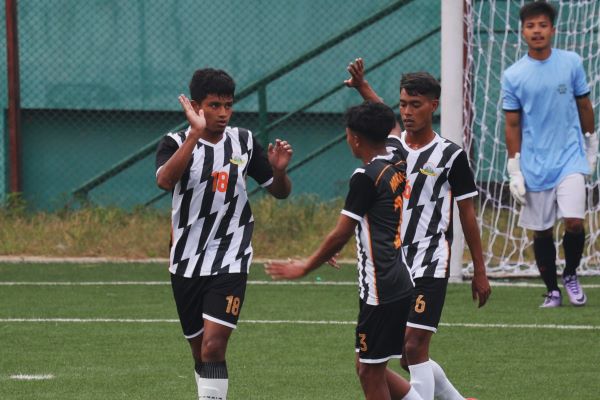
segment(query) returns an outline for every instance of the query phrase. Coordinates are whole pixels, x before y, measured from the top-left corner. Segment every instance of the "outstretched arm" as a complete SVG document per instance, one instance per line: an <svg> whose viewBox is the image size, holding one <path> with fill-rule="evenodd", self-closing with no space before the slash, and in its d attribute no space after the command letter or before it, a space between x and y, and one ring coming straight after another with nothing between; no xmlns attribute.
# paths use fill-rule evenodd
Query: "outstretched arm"
<svg viewBox="0 0 600 400"><path fill-rule="evenodd" d="M267 189L271 195L279 199L287 198L291 191L291 182L286 171L292 156L293 152L291 145L286 141L285 141L276 138L275 145L270 143L268 147L268 154L267 156L273 170L273 181Z"/></svg>
<svg viewBox="0 0 600 400"><path fill-rule="evenodd" d="M364 100L379 103L383 103L383 101L376 93L364 77L364 62L362 58L357 58L356 60L348 65L347 70L350 74L352 76L344 81L346 86L355 88ZM395 127L389 133L400 137L401 131L399 123L397 121Z"/></svg>
<svg viewBox="0 0 600 400"><path fill-rule="evenodd" d="M339 252L352 236L358 221L342 214L338 219L337 225L327 236L321 245L308 259L303 261L297 260L293 260L285 262L277 261L269 262L265 264L265 271L274 279L296 279L304 276L328 261Z"/></svg>
<svg viewBox="0 0 600 400"><path fill-rule="evenodd" d="M491 289L489 283L486 273L482 250L479 228L476 221L474 204L472 198L468 198L457 201L461 223L463 230L464 236L470 251L474 267L474 272L472 282L472 292L473 300L478 300L478 307L482 307L487 301L491 293Z"/></svg>
<svg viewBox="0 0 600 400"><path fill-rule="evenodd" d="M172 190L180 179L185 171L190 160L194 149L206 126L206 122L203 110L195 111L190 101L184 94L179 95L179 101L190 124L190 129L186 139L180 147L160 169L157 175L157 184L161 189L168 190Z"/></svg>

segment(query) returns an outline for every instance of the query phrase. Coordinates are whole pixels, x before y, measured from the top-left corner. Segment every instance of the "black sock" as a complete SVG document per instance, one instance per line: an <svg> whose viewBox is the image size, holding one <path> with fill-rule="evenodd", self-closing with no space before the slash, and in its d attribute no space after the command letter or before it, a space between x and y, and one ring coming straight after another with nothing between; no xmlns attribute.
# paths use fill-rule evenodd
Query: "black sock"
<svg viewBox="0 0 600 400"><path fill-rule="evenodd" d="M558 287L557 280L556 255L556 250L552 236L548 236L546 237L542 237L534 238L534 252L537 265L541 276L549 292L550 291L555 290L560 291Z"/></svg>
<svg viewBox="0 0 600 400"><path fill-rule="evenodd" d="M228 374L225 360L220 362L195 362L195 370L201 378L216 379L228 379Z"/></svg>
<svg viewBox="0 0 600 400"><path fill-rule="evenodd" d="M563 239L563 246L566 264L563 272L563 276L572 275L576 275L576 270L580 263L584 249L585 237L585 231L583 230L580 232L576 233L565 231Z"/></svg>

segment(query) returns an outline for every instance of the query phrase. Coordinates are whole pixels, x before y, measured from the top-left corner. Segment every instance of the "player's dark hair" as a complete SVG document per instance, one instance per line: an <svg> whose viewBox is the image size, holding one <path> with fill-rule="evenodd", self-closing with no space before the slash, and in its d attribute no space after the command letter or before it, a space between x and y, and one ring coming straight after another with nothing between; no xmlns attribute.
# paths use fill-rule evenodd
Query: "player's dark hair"
<svg viewBox="0 0 600 400"><path fill-rule="evenodd" d="M235 89L235 83L231 76L225 72L226 71L210 68L195 70L189 85L191 99L197 102L201 102L203 100L210 94L221 96L229 96L234 97Z"/></svg>
<svg viewBox="0 0 600 400"><path fill-rule="evenodd" d="M394 113L391 108L384 104L367 101L367 102L348 108L344 116L346 125L349 129L373 143L378 144L385 143L387 137L396 123L396 119Z"/></svg>
<svg viewBox="0 0 600 400"><path fill-rule="evenodd" d="M524 23L526 19L537 16L542 15L546 15L550 19L552 26L554 26L556 14L556 10L551 4L544 1L536 1L524 5L520 10L520 17L521 23Z"/></svg>
<svg viewBox="0 0 600 400"><path fill-rule="evenodd" d="M403 88L410 96L422 95L432 99L439 99L441 94L441 87L439 81L427 72L415 72L402 75L400 85L400 92Z"/></svg>

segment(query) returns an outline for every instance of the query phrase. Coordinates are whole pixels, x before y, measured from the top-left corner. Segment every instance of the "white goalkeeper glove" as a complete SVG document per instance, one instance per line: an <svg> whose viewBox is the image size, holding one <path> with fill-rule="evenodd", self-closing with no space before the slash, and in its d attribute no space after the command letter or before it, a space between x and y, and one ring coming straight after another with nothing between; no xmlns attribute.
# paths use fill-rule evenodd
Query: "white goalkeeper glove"
<svg viewBox="0 0 600 400"><path fill-rule="evenodd" d="M596 169L596 165L597 161L599 140L597 132L592 133L588 132L584 134L585 147L585 151L590 170L590 176L593 175Z"/></svg>
<svg viewBox="0 0 600 400"><path fill-rule="evenodd" d="M517 203L524 205L526 204L525 196L526 190L525 185L525 181L521 171L520 164L520 153L516 153L514 158L508 158L507 169L510 178L510 182L509 186L511 194Z"/></svg>

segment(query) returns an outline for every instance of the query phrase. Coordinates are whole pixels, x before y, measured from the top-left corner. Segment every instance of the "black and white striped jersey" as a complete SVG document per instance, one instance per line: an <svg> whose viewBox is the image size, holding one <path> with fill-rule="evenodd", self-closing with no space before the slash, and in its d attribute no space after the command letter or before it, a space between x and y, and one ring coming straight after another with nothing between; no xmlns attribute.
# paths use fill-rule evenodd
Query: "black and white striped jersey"
<svg viewBox="0 0 600 400"><path fill-rule="evenodd" d="M199 140L186 170L172 192L172 240L170 254L170 272L185 277L213 275L227 273L247 273L252 257L251 239L254 222L246 189L246 176L249 175L263 187L270 186L274 175L263 148L254 139L250 131L242 128L228 127L224 131L222 140L215 144ZM156 162L156 174L183 143L189 131L190 130L166 134L157 147Z"/></svg>
<svg viewBox="0 0 600 400"><path fill-rule="evenodd" d="M427 277L444 278L449 276L450 251L452 240L453 202L478 195L472 171L469 166L467 155L461 147L437 134L430 143L419 149L411 149L404 140L405 132L403 132L402 137L390 136L387 142L388 150L395 152L407 160L407 175L409 199L405 202L402 227L404 260L408 265L414 278Z"/></svg>
<svg viewBox="0 0 600 400"><path fill-rule="evenodd" d="M355 233L357 246L359 297L369 305L385 304L401 299L411 294L413 286L409 271L400 259L402 241L401 232L403 197L406 181L406 165L403 159L397 155L377 156L363 167L355 170L350 181L350 186L342 213L358 222Z"/></svg>

